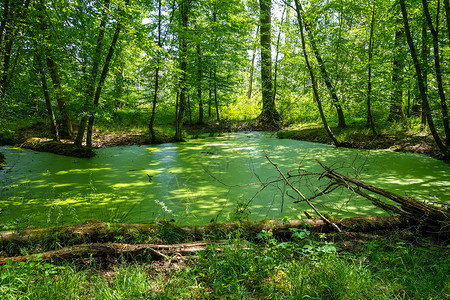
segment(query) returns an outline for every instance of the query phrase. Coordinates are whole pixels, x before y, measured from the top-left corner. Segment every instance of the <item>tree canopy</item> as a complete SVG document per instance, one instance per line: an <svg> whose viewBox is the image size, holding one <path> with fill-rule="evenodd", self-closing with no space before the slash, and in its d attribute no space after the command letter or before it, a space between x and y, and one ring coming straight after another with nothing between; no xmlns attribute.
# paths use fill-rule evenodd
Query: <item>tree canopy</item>
<svg viewBox="0 0 450 300"><path fill-rule="evenodd" d="M374 134L390 124L422 124L422 128L430 131L443 156L450 158L450 135L448 101L450 67L448 61L450 37L450 6L448 0L397 1L385 0L329 0L325 1L311 0L280 1L276 0L150 0L142 1L120 0L50 1L34 0L7 1L0 2L0 85L1 126L5 132L11 119L45 119L55 140L68 139L79 145L91 146L96 120L109 120L119 110L135 109L146 113L149 133L155 141L154 125L165 118L175 125L175 140L183 140L183 123L203 123L229 118L255 120L269 127L298 123L321 122L332 137L332 126L344 127L355 122L367 122Z"/></svg>

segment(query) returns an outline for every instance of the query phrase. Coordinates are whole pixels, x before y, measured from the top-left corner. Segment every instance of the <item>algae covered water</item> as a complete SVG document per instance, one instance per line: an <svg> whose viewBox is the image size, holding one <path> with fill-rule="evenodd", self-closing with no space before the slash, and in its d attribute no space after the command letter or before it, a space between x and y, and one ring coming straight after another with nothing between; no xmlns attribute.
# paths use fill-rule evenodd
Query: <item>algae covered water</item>
<svg viewBox="0 0 450 300"><path fill-rule="evenodd" d="M264 187L260 184L251 184L276 180L280 176L265 157L265 152L284 171L301 168L310 172L322 172L315 159L335 168L346 166L351 168L341 170L366 182L401 195L409 195L419 200L450 202L450 166L440 161L419 154L401 153L385 150L368 150L342 149L315 143L277 139L268 133L251 132L227 134L219 137L194 139L184 143L143 146L122 146L97 149L95 158L82 159L10 147L0 147L0 151L6 156L7 167L0 172L0 228L7 228L18 223L36 226L50 226L79 223L87 219L93 219L111 222L146 223L162 219L173 220L180 224L206 224L212 219L222 222L245 218L254 220L268 218L296 217L308 209L307 204L294 204L298 197L280 182ZM340 217L386 214L366 200L345 191L336 192L313 200L319 210ZM309 176L294 182L306 196L318 191L322 183L317 181L318 176Z"/></svg>

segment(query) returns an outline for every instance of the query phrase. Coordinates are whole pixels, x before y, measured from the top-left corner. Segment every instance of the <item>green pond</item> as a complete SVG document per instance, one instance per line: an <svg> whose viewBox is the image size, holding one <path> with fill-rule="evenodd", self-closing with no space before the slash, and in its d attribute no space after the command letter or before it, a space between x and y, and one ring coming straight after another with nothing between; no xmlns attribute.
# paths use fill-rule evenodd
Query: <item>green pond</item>
<svg viewBox="0 0 450 300"><path fill-rule="evenodd" d="M299 168L312 172L322 172L316 158L332 168L351 167L340 171L371 184L404 196L409 195L420 200L450 202L450 165L423 155L382 150L373 151L350 149L339 149L328 145L284 139L278 139L269 133L250 132L227 134L222 136L194 139L184 143L143 146L122 146L97 149L95 158L83 159L68 157L5 146L0 148L0 152L4 154L8 165L0 173L0 230L18 224L38 226L50 226L79 223L87 219L94 219L112 222L147 223L163 219L174 219L177 224L207 224L212 219L222 222L245 218L252 220L303 216L303 209L312 212L305 203L295 204L298 199L294 192L279 182L261 189L261 185L250 184L279 179L279 174L265 157L265 152L285 172ZM338 217L343 217L387 214L364 199L344 190L338 190L330 194L313 200L319 210ZM296 178L295 185L307 196L325 185L325 180L318 181L318 176ZM148 175L153 176L150 183Z"/></svg>

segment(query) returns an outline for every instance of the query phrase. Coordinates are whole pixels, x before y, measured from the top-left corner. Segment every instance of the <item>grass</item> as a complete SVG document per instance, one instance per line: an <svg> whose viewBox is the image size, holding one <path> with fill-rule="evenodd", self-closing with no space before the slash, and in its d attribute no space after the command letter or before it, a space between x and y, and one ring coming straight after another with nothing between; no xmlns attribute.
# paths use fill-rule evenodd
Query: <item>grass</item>
<svg viewBox="0 0 450 300"><path fill-rule="evenodd" d="M291 240L275 240L269 232L261 232L253 242L245 242L237 233L229 237L228 244L222 251L217 251L212 247L193 256L182 259L175 257L170 262L152 261L145 258L131 260L123 258L109 263L93 258L83 262L78 261L60 263L43 261L38 259L24 263L10 263L0 268L0 299L304 299L448 299L450 295L450 247L427 238L421 238L409 233L393 234L387 237L379 236L367 236L363 241L353 240L353 247L345 246L350 240L346 238L312 234L305 229L293 231Z"/></svg>

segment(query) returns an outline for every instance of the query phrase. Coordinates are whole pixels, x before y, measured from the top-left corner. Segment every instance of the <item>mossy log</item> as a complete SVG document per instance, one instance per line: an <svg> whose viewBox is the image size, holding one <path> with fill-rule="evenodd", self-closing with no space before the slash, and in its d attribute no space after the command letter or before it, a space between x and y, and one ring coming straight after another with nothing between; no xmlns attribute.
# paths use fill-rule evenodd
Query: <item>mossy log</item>
<svg viewBox="0 0 450 300"><path fill-rule="evenodd" d="M286 222L278 220L249 221L228 223L211 223L205 226L178 226L170 222L163 221L152 224L112 224L93 221L89 221L79 225L37 229L27 229L19 231L6 231L0 232L0 252L5 257L0 257L0 265L10 262L26 261L31 259L50 260L58 260L97 258L104 257L108 258L121 256L132 257L148 255L154 260L167 259L176 254L184 256L200 251L206 250L213 243L215 249L220 252L223 248L224 242L212 242L207 240L219 240L234 231L239 230L244 238L255 239L257 234L263 230L271 231L274 237L283 238L289 238L291 234L290 228L303 228L308 227L311 231L320 232L336 231L334 227L319 219L293 219ZM398 217L356 217L345 219L335 219L335 223L345 229L360 231L368 231L403 227L405 223ZM149 244L111 243L119 236L123 237L141 235L156 235L161 236L161 232L166 232L170 236L178 236L191 241L185 243L163 244L147 243ZM71 245L54 250L32 255L22 256L17 252L11 252L12 248L18 250L21 245L34 245L34 243L53 244L56 243L66 245Z"/></svg>
<svg viewBox="0 0 450 300"><path fill-rule="evenodd" d="M32 255L5 257L0 257L0 265L6 264L8 261L15 262L25 261L33 259L48 260L67 260L75 258L106 257L128 256L132 257L149 255L154 260L164 259L169 260L170 256L177 255L187 256L197 252L206 250L206 248L211 246L211 242L205 241L200 242L184 243L171 245L153 244L134 244L112 243L99 243L81 244L72 246L64 247L60 249ZM223 250L223 243L214 243L214 247L217 252Z"/></svg>
<svg viewBox="0 0 450 300"><path fill-rule="evenodd" d="M103 243L116 241L118 236L127 241L132 241L136 237L152 240L156 237L160 240L173 243L184 241L196 241L208 239L216 240L225 238L233 232L239 230L244 237L253 237L263 230L271 231L275 237L285 238L290 236L290 228L308 228L312 231L319 232L330 232L336 230L321 219L290 219L285 222L277 220L248 221L225 223L219 223L213 222L203 226L182 226L166 221L148 224L113 224L95 221L87 221L81 224L49 228L30 228L22 230L0 231L0 247L11 243L19 245L44 240L48 242L55 240L62 244L87 243ZM376 230L396 228L406 226L401 217L378 216L372 217L358 217L343 219L337 219L333 221L345 230L366 232Z"/></svg>
<svg viewBox="0 0 450 300"><path fill-rule="evenodd" d="M76 157L81 158L90 158L96 155L92 148L87 147L79 146L72 144L65 143L53 141L43 141L37 138L30 138L20 145L18 145L22 148L29 149L41 152L47 152L56 154L60 155Z"/></svg>

